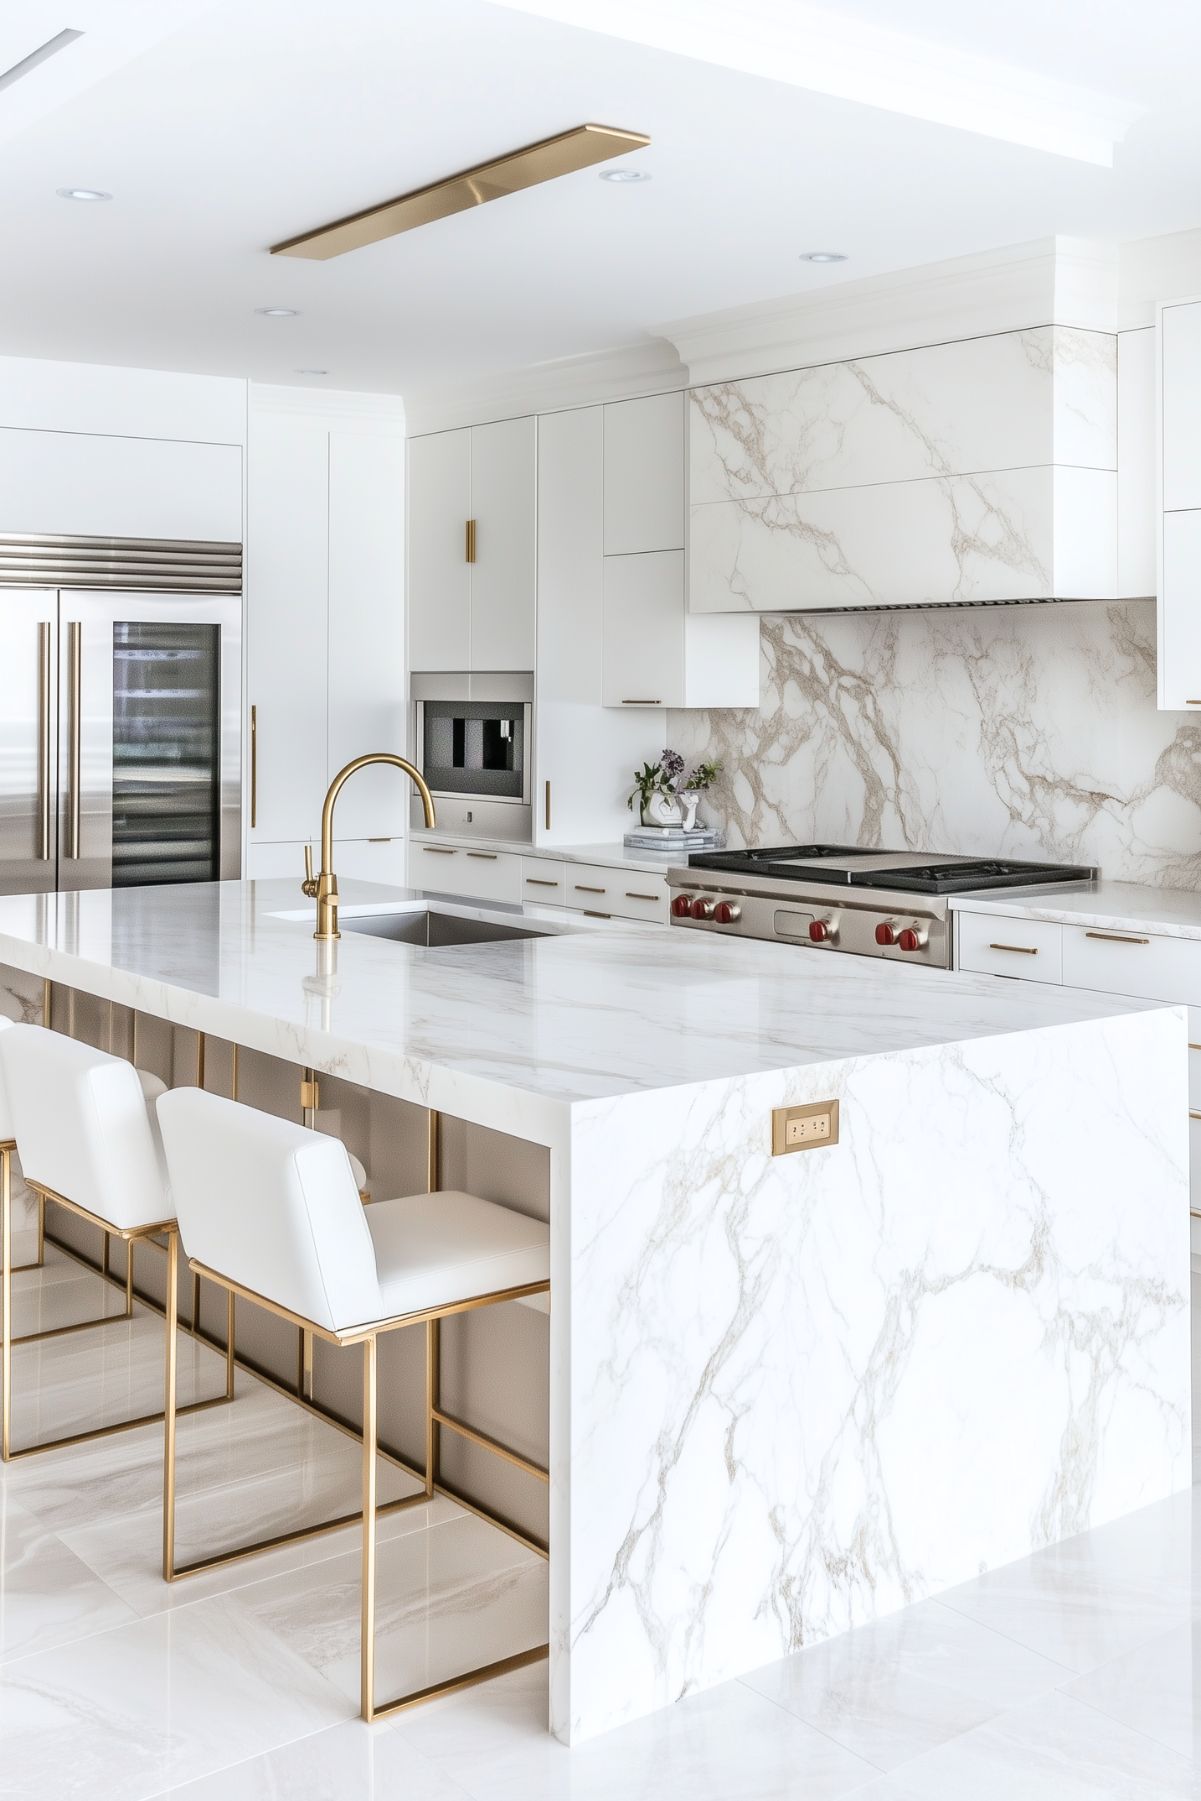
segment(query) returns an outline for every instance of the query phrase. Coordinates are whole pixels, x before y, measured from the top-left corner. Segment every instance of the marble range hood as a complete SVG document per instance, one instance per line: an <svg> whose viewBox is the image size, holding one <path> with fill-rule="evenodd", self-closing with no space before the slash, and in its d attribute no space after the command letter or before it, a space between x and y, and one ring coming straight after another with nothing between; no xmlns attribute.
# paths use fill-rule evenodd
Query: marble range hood
<svg viewBox="0 0 1201 1801"><path fill-rule="evenodd" d="M696 387L689 402L689 606L694 612L827 612L1113 598L1117 579L1117 338L1110 332L1046 325Z"/></svg>

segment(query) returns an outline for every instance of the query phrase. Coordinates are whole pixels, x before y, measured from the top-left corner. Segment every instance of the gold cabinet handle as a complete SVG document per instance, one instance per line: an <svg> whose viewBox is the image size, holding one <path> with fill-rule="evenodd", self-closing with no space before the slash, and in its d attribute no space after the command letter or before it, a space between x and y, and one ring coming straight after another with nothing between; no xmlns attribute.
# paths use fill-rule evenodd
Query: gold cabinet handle
<svg viewBox="0 0 1201 1801"><path fill-rule="evenodd" d="M544 820L545 828L548 832L551 827L551 784L548 778L544 785Z"/></svg>
<svg viewBox="0 0 1201 1801"><path fill-rule="evenodd" d="M457 850L453 847L448 847L423 845L419 847L424 854L455 855Z"/></svg>
<svg viewBox="0 0 1201 1801"><path fill-rule="evenodd" d="M465 561L469 564L475 564L477 560L477 521L472 518L465 521Z"/></svg>
<svg viewBox="0 0 1201 1801"><path fill-rule="evenodd" d="M258 767L257 706L251 705L249 731L250 739L250 826L253 830L257 825L257 785Z"/></svg>
<svg viewBox="0 0 1201 1801"><path fill-rule="evenodd" d="M1086 938L1100 941L1138 945L1149 945L1150 939L1146 937L1107 933L1090 930L1085 933Z"/></svg>
<svg viewBox="0 0 1201 1801"><path fill-rule="evenodd" d="M1189 1119L1201 1119L1201 1111L1192 1109L1189 1109Z"/></svg>
<svg viewBox="0 0 1201 1801"><path fill-rule="evenodd" d="M465 853L468 857L480 860L498 860L498 853L489 853L476 850L469 850Z"/></svg>
<svg viewBox="0 0 1201 1801"><path fill-rule="evenodd" d="M1038 955L1037 947L1018 946L999 942L994 942L989 944L989 949L993 951L1010 952L1017 954Z"/></svg>
<svg viewBox="0 0 1201 1801"><path fill-rule="evenodd" d="M560 885L558 881L545 878L525 878L526 885L556 888Z"/></svg>
<svg viewBox="0 0 1201 1801"><path fill-rule="evenodd" d="M625 898L641 901L654 902L658 900L661 896L641 892L631 891L625 891Z"/></svg>
<svg viewBox="0 0 1201 1801"><path fill-rule="evenodd" d="M1184 703L1188 706L1201 706L1201 699L1189 699Z"/></svg>
<svg viewBox="0 0 1201 1801"><path fill-rule="evenodd" d="M607 891L606 887L595 886L576 883L573 884L575 891L584 893L604 895Z"/></svg>
<svg viewBox="0 0 1201 1801"><path fill-rule="evenodd" d="M69 728L69 755L71 792L70 815L69 858L77 860L80 855L81 816L82 734L81 701L82 663L81 621L73 620L68 626L69 694L70 723Z"/></svg>
<svg viewBox="0 0 1201 1801"><path fill-rule="evenodd" d="M620 704L624 706L659 706L663 704L660 699L642 699L635 698L631 699L623 699Z"/></svg>
<svg viewBox="0 0 1201 1801"><path fill-rule="evenodd" d="M51 627L49 621L42 621L38 628L39 737L38 782L41 860L48 861L51 856L51 805L50 782L51 754L50 727L51 695Z"/></svg>

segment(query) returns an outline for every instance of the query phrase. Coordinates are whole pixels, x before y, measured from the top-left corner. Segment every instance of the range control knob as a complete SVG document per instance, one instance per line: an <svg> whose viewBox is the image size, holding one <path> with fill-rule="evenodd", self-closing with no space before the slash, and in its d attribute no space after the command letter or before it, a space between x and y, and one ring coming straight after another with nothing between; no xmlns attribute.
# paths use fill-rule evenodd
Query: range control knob
<svg viewBox="0 0 1201 1801"><path fill-rule="evenodd" d="M687 895L682 894L675 897L672 902L672 912L674 917L679 918L690 917L693 905Z"/></svg>
<svg viewBox="0 0 1201 1801"><path fill-rule="evenodd" d="M809 926L809 936L814 943L822 943L831 940L835 934L830 920L813 920Z"/></svg>
<svg viewBox="0 0 1201 1801"><path fill-rule="evenodd" d="M898 934L897 943L902 950L908 952L916 951L923 947L924 937L919 931L913 928L905 928Z"/></svg>
<svg viewBox="0 0 1201 1801"><path fill-rule="evenodd" d="M691 917L695 920L707 921L713 917L714 907L712 900L705 898L698 898L691 903Z"/></svg>
<svg viewBox="0 0 1201 1801"><path fill-rule="evenodd" d="M717 904L713 915L717 923L725 925L737 922L741 916L741 907L736 903L722 901Z"/></svg>
<svg viewBox="0 0 1201 1801"><path fill-rule="evenodd" d="M894 925L889 922L882 922L876 926L874 935L876 944L887 947L895 945L897 941L897 934Z"/></svg>

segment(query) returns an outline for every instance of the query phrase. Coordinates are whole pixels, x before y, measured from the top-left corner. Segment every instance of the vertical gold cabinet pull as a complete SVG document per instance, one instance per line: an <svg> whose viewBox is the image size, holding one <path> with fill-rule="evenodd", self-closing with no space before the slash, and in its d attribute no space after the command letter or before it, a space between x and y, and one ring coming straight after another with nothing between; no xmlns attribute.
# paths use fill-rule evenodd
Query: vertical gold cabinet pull
<svg viewBox="0 0 1201 1801"><path fill-rule="evenodd" d="M81 621L72 620L68 627L69 695L70 721L69 725L70 805L69 858L76 860L80 857L81 814L82 738L82 664Z"/></svg>
<svg viewBox="0 0 1201 1801"><path fill-rule="evenodd" d="M42 621L38 628L39 741L38 772L38 790L40 825L40 857L43 862L51 858L51 791L50 787L51 743L51 629L49 621Z"/></svg>
<svg viewBox="0 0 1201 1801"><path fill-rule="evenodd" d="M469 564L474 564L477 559L477 522L473 518L467 520L465 526L465 561Z"/></svg>
<svg viewBox="0 0 1201 1801"><path fill-rule="evenodd" d="M253 830L257 824L257 774L258 756L257 733L257 706L251 705L250 713L250 826Z"/></svg>
<svg viewBox="0 0 1201 1801"><path fill-rule="evenodd" d="M551 784L548 778L544 786L544 819L545 829L549 831L551 827L552 810L551 805Z"/></svg>

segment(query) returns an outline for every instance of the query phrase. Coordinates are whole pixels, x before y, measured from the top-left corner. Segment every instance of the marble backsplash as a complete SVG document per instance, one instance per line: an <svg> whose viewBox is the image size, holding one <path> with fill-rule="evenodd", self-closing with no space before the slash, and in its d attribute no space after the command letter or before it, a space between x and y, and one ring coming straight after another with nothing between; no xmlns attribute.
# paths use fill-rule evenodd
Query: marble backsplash
<svg viewBox="0 0 1201 1801"><path fill-rule="evenodd" d="M762 691L759 711L677 711L670 714L668 739L689 761L715 755L725 767L701 814L727 831L731 846L820 840L944 852L999 854L1092 863L1107 877L1170 887L1201 887L1201 720L1156 711L1155 602L1135 601L841 615L765 616L762 627Z"/></svg>

